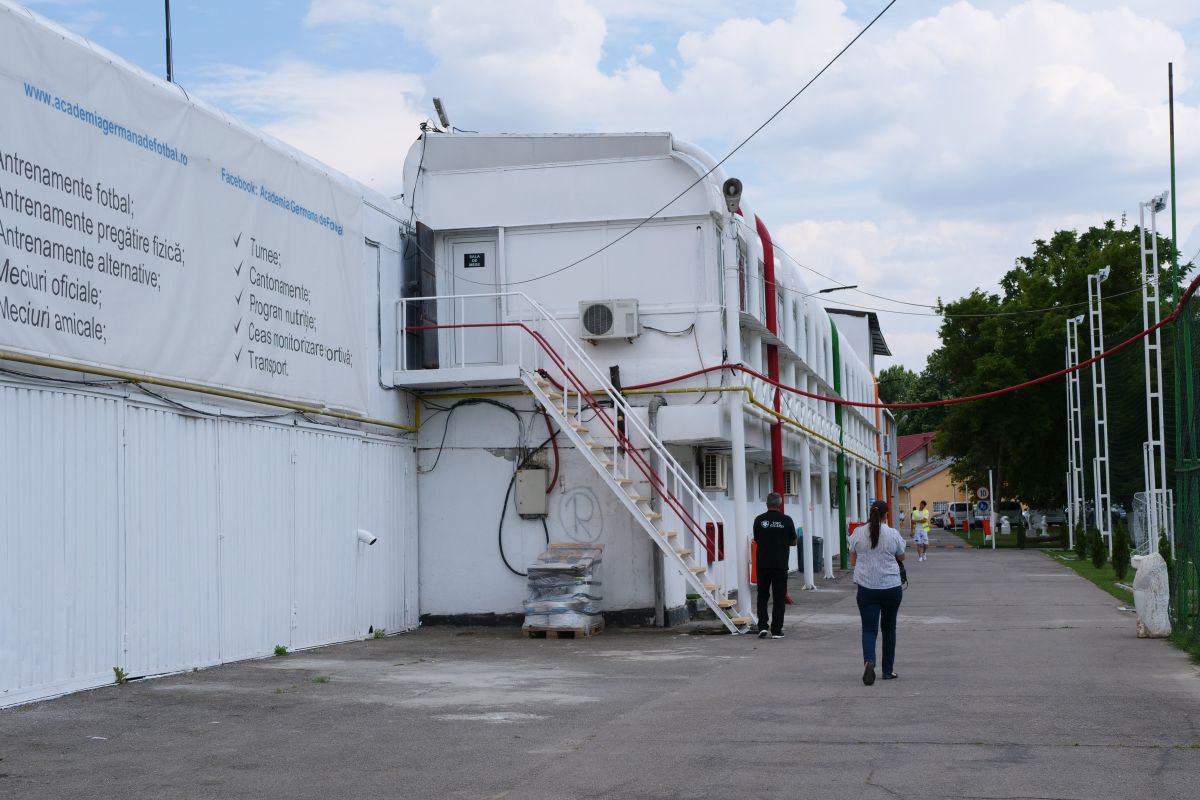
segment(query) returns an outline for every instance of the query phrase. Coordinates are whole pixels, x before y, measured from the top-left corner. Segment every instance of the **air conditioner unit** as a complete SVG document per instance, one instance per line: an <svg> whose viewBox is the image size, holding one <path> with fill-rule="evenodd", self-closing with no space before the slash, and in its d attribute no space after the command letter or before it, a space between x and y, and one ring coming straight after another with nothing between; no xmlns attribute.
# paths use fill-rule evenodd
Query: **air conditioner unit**
<svg viewBox="0 0 1200 800"><path fill-rule="evenodd" d="M787 496L798 496L800 492L800 472L793 470L784 471L784 489L783 494Z"/></svg>
<svg viewBox="0 0 1200 800"><path fill-rule="evenodd" d="M705 491L722 491L727 489L728 483L728 458L724 453L706 452L703 456L701 475L701 488Z"/></svg>
<svg viewBox="0 0 1200 800"><path fill-rule="evenodd" d="M621 338L630 339L639 336L638 309L638 301L634 299L612 299L614 300L581 301L579 305L579 314L582 338L592 340Z"/></svg>

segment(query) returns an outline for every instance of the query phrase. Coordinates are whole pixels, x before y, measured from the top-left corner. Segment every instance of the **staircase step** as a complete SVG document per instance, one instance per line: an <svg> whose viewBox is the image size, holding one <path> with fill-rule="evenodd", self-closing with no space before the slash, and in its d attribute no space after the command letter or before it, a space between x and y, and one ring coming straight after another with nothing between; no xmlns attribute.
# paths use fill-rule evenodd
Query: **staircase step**
<svg viewBox="0 0 1200 800"><path fill-rule="evenodd" d="M710 581L702 584L704 589L710 592L714 591L718 588L716 583Z"/></svg>
<svg viewBox="0 0 1200 800"><path fill-rule="evenodd" d="M707 572L707 567L703 565L692 565L687 568L693 573L696 574L702 574Z"/></svg>
<svg viewBox="0 0 1200 800"><path fill-rule="evenodd" d="M643 510L643 516L647 519L652 521L654 520L661 519L661 514L655 511L649 510Z"/></svg>
<svg viewBox="0 0 1200 800"><path fill-rule="evenodd" d="M543 390L545 395L552 400L557 400L562 398L564 394L554 389L548 388Z"/></svg>
<svg viewBox="0 0 1200 800"><path fill-rule="evenodd" d="M590 448L595 449L603 449L607 446L590 438L585 440L585 444Z"/></svg>
<svg viewBox="0 0 1200 800"><path fill-rule="evenodd" d="M569 423L570 427L580 434L585 434L589 432L589 428L588 428L581 423L571 420Z"/></svg>
<svg viewBox="0 0 1200 800"><path fill-rule="evenodd" d="M630 497L635 503L649 502L651 498L647 496L638 494L631 494Z"/></svg>
<svg viewBox="0 0 1200 800"><path fill-rule="evenodd" d="M682 557L689 557L693 555L693 551L691 549L682 547L677 547L679 548L674 548L674 552L678 555Z"/></svg>
<svg viewBox="0 0 1200 800"><path fill-rule="evenodd" d="M736 601L731 599L722 599L718 601L718 607L725 609L736 607Z"/></svg>
<svg viewBox="0 0 1200 800"><path fill-rule="evenodd" d="M678 538L678 532L674 531L667 531L662 533L662 535L669 540Z"/></svg>
<svg viewBox="0 0 1200 800"><path fill-rule="evenodd" d="M748 624L752 621L750 617L741 616L737 617L731 617L730 620L733 624L739 626Z"/></svg>
<svg viewBox="0 0 1200 800"><path fill-rule="evenodd" d="M606 457L601 457L600 460L601 466L608 467L612 466L614 462Z"/></svg>
<svg viewBox="0 0 1200 800"><path fill-rule="evenodd" d="M624 486L630 485L634 483L633 479L625 477L616 477L615 479L618 484Z"/></svg>

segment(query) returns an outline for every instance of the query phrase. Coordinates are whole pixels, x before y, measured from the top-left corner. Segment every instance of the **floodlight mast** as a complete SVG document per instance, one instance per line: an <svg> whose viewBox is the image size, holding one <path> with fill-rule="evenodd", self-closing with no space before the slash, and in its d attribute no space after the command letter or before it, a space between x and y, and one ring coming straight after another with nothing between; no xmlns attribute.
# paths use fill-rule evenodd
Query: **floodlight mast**
<svg viewBox="0 0 1200 800"><path fill-rule="evenodd" d="M1068 420L1068 463L1069 469L1067 478L1068 498L1068 546L1073 549L1077 526L1085 517L1085 486L1083 460L1081 396L1079 370L1067 374ZM1084 322L1084 315L1079 315L1066 321L1067 334L1066 353L1066 365L1068 369L1079 365L1078 326Z"/></svg>
<svg viewBox="0 0 1200 800"><path fill-rule="evenodd" d="M1144 475L1147 504L1146 532L1148 541L1148 552L1157 552L1159 532L1166 533L1173 558L1175 550L1173 516L1170 511L1165 452L1165 428L1161 336L1158 324L1161 320L1159 268L1156 218L1158 212L1165 210L1169 193L1164 192L1139 205L1140 215L1139 229L1142 275L1143 326L1153 331L1143 339L1147 436L1144 446ZM1146 210L1150 211L1149 244L1147 240Z"/></svg>
<svg viewBox="0 0 1200 800"><path fill-rule="evenodd" d="M1095 449L1093 485L1094 489L1094 516L1096 527L1102 538L1107 538L1110 558L1112 554L1111 507L1111 489L1108 448L1106 377L1105 361L1097 358L1104 350L1101 284L1111 275L1111 268L1106 266L1095 274L1088 276L1089 321L1091 352L1093 360L1091 370L1095 417L1094 431Z"/></svg>

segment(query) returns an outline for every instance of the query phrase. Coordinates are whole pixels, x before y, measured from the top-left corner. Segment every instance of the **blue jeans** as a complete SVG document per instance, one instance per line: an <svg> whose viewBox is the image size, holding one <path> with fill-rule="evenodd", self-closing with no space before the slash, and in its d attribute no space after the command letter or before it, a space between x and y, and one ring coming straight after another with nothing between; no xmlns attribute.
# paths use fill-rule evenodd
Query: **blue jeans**
<svg viewBox="0 0 1200 800"><path fill-rule="evenodd" d="M857 595L857 602L862 622L862 642L864 662L875 662L876 640L882 618L883 641L882 670L884 675L892 674L894 666L896 639L896 627L898 612L902 599L902 589L898 587L886 589L869 589L859 585Z"/></svg>

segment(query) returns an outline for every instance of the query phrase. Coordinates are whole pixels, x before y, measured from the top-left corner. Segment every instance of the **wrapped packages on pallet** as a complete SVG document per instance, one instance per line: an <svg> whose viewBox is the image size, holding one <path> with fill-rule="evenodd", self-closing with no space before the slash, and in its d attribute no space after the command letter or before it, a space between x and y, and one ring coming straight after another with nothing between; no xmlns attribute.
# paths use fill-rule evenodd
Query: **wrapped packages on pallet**
<svg viewBox="0 0 1200 800"><path fill-rule="evenodd" d="M600 613L601 585L597 573L603 550L603 545L553 544L528 568L524 629L532 630L576 630L587 632L603 627Z"/></svg>

